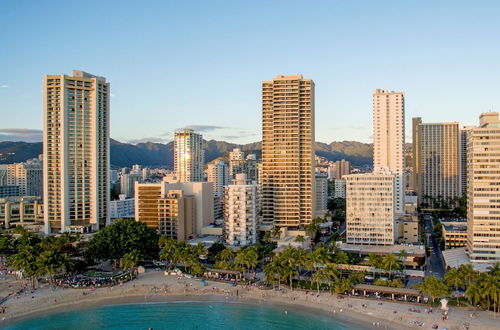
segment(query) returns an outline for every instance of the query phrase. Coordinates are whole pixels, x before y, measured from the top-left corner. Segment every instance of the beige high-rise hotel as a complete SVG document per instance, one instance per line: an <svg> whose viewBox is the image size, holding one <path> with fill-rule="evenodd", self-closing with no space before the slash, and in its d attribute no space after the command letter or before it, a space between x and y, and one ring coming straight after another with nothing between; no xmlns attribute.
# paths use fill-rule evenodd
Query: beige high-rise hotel
<svg viewBox="0 0 500 330"><path fill-rule="evenodd" d="M314 82L299 75L290 76L278 75L274 80L262 82L262 118L263 122L262 167L262 176L258 178L262 183L262 207L263 223L284 227L298 228L308 224L312 221L315 213L315 203L314 150L313 146L315 137L314 132Z"/></svg>
<svg viewBox="0 0 500 330"><path fill-rule="evenodd" d="M428 196L434 198L440 198L451 200L452 198L461 196L459 171L460 167L459 150L459 127L457 122L443 123L421 123L421 121L413 128L418 131L413 134L418 140L414 141L414 145L417 162L414 170L417 177L417 189L419 203L426 202L430 202L423 197Z"/></svg>
<svg viewBox="0 0 500 330"><path fill-rule="evenodd" d="M467 251L472 262L495 262L500 261L500 121L498 112L481 113L479 127L468 130L467 165L468 176L467 189Z"/></svg>
<svg viewBox="0 0 500 330"><path fill-rule="evenodd" d="M70 231L83 232L99 229L107 224L109 219L108 210L109 190L109 110L110 84L102 77L96 76L80 71L73 71L73 75L48 75L44 77L43 88L43 139L44 203L45 232L49 233Z"/></svg>
<svg viewBox="0 0 500 330"><path fill-rule="evenodd" d="M384 170L388 170L395 175L395 210L396 214L404 214L404 190L405 186L404 179L404 158L403 150L405 142L405 101L403 92L395 92L382 89L376 89L373 94L373 124L374 146L374 171Z"/></svg>

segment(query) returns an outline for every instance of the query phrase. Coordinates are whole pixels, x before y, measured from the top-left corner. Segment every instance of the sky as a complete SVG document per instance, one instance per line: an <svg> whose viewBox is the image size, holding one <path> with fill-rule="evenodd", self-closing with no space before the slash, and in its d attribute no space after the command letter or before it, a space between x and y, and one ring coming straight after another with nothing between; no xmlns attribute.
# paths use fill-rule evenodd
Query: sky
<svg viewBox="0 0 500 330"><path fill-rule="evenodd" d="M441 122L458 121L461 126L477 124L480 112L500 111L500 1L427 1L423 0L335 1L234 1L110 1L55 1L1 0L0 5L0 141L12 140L41 141L42 117L42 79L45 74L70 74L74 68L105 77L111 84L111 137L120 141L134 143L143 141L168 142L176 129L190 127L200 131L206 139L214 139L237 143L255 142L261 140L261 82L272 79L279 74L300 74L315 81L316 140L323 142L350 140L371 142L372 128L371 94L378 88L405 92L407 142L411 141L411 117L420 116L424 122Z"/></svg>

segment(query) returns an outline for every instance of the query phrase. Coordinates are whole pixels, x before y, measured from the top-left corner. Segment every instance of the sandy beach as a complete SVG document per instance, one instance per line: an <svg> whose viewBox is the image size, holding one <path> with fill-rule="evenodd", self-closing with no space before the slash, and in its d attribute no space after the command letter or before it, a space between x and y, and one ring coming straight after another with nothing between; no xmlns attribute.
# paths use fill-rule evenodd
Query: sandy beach
<svg viewBox="0 0 500 330"><path fill-rule="evenodd" d="M425 306L412 304L348 297L342 299L324 292L318 296L317 292L291 291L285 288L281 292L254 288L234 287L225 283L207 281L207 286L202 287L199 280L166 276L160 271L148 271L135 280L113 288L85 289L52 289L47 284L38 289L32 294L21 295L19 298L11 297L2 306L7 307L6 312L0 316L0 326L10 325L21 320L48 313L85 308L94 306L115 304L172 301L205 301L234 302L254 304L269 304L282 307L284 311L288 308L299 308L327 314L334 319L360 325L367 328L398 329L404 328L431 329L433 324L437 324L439 328L458 329L499 329L500 319L495 319L493 312L477 311L475 318L470 318L471 310L450 307L448 320L442 320L440 311L435 308L433 313L425 313ZM4 297L9 287L3 283L2 288ZM420 310L420 313L408 311L410 308ZM423 323L421 327L417 322Z"/></svg>

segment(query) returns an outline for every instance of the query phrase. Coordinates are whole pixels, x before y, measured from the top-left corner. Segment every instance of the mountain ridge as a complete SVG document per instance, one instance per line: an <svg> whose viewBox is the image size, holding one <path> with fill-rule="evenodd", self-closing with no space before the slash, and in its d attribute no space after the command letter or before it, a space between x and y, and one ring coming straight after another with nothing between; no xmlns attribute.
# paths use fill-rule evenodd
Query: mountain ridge
<svg viewBox="0 0 500 330"><path fill-rule="evenodd" d="M131 144L110 139L110 158L112 167L129 167L135 164L146 166L167 166L167 168L173 168L173 141L166 143L144 142L136 144ZM372 144L355 141L336 141L329 143L315 142L315 154L333 161L344 159L349 160L355 167L367 168L372 165L373 148ZM42 153L42 142L13 142L5 141L0 143L0 164L5 164L25 161L31 158L35 158ZM210 140L204 140L203 147L205 151L205 161L209 162L217 158L227 156L228 152L234 148L238 147L247 153L256 153L260 159L262 143L260 141L246 144L238 144L224 141Z"/></svg>

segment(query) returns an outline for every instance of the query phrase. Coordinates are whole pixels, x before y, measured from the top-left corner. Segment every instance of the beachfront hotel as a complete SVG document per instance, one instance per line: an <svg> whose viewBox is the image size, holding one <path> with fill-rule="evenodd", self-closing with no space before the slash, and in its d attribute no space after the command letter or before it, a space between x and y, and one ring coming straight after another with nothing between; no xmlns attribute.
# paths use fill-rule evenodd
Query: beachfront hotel
<svg viewBox="0 0 500 330"><path fill-rule="evenodd" d="M110 192L109 185L109 109L110 85L104 77L95 76L81 71L73 71L72 75L45 75L43 83L43 164L44 182L43 186L45 231L47 234L67 231L86 232L104 227L109 222L108 205Z"/></svg>
<svg viewBox="0 0 500 330"><path fill-rule="evenodd" d="M498 112L488 112L480 115L480 126L468 130L467 165L468 174L467 193L467 252L472 262L481 262L492 263L500 260L500 142L500 121Z"/></svg>
<svg viewBox="0 0 500 330"><path fill-rule="evenodd" d="M373 94L373 129L374 143L374 171L384 170L388 170L395 175L395 210L396 214L404 214L404 191L405 187L404 178L404 164L403 149L405 142L405 101L403 92L395 92L382 89L376 89Z"/></svg>
<svg viewBox="0 0 500 330"><path fill-rule="evenodd" d="M202 135L197 133L190 129L184 129L175 132L174 143L174 171L180 182L200 182L204 180L204 163L203 140Z"/></svg>
<svg viewBox="0 0 500 330"><path fill-rule="evenodd" d="M461 196L459 175L460 169L459 144L459 127L458 122L442 123L422 123L421 118L414 118L414 128L418 131L412 135L417 137L413 144L417 161L415 164L414 172L417 176L417 184L418 199L420 203L424 202L424 196L429 196L435 198L441 197L445 199L450 199Z"/></svg>
<svg viewBox="0 0 500 330"><path fill-rule="evenodd" d="M278 75L274 80L262 82L262 175L258 177L262 184L262 205L263 223L283 227L299 228L309 224L313 219L315 212L315 181L314 172L315 168L313 144L315 140L314 131L314 82L310 79L306 79L301 75L288 76Z"/></svg>
<svg viewBox="0 0 500 330"><path fill-rule="evenodd" d="M388 171L383 174L383 172L347 175L343 177L346 181L346 241L348 244L369 245L394 245L396 235L395 222L395 198L396 188L395 176Z"/></svg>
<svg viewBox="0 0 500 330"><path fill-rule="evenodd" d="M203 228L214 221L214 199L212 182L181 182L176 179L165 178L161 183L135 183L136 196L135 199L135 220L143 223L149 227L157 230L161 233L178 240L182 241L190 239L201 233Z"/></svg>

